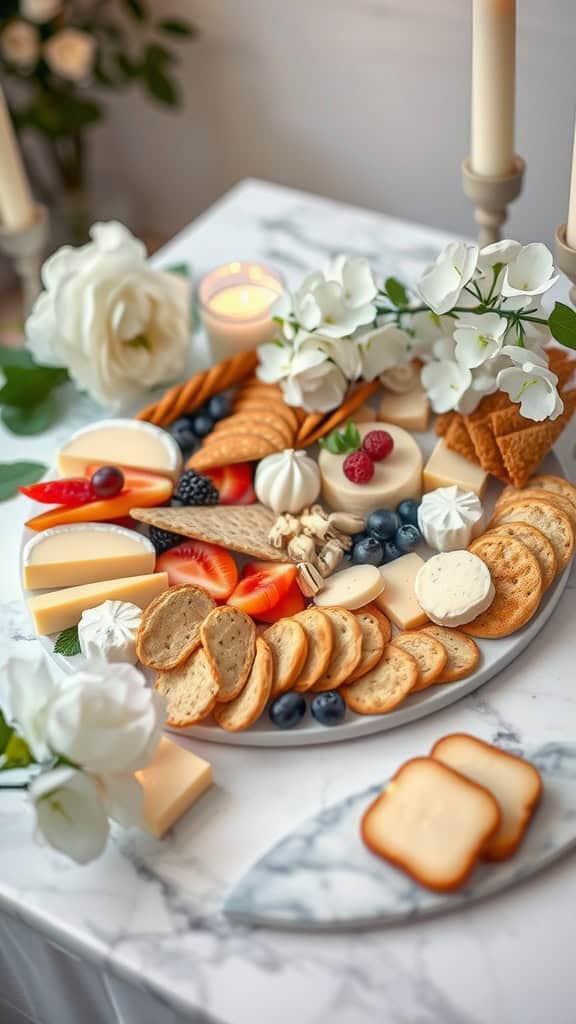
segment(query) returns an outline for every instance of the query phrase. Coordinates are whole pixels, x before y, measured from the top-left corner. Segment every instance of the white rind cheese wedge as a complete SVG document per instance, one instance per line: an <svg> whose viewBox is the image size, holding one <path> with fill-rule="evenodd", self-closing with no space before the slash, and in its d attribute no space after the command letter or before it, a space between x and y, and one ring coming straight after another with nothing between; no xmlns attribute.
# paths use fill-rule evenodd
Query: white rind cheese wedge
<svg viewBox="0 0 576 1024"><path fill-rule="evenodd" d="M193 805L212 783L213 777L210 763L163 737L149 766L135 773L144 790L144 820L147 830L159 838Z"/></svg>
<svg viewBox="0 0 576 1024"><path fill-rule="evenodd" d="M152 543L138 532L111 524L99 523L84 523L51 528L33 537L27 543L22 554L23 586L29 590L54 589L152 573L155 567L156 553Z"/></svg>
<svg viewBox="0 0 576 1024"><path fill-rule="evenodd" d="M118 418L101 421L83 428L74 434L57 454L57 465L59 473L66 477L83 475L86 467L95 464L113 465L158 474L176 479L182 469L182 456L179 447L168 432L149 423L131 419Z"/></svg>
<svg viewBox="0 0 576 1024"><path fill-rule="evenodd" d="M472 491L465 491L454 485L449 487L439 488L424 494L418 510L418 523L422 534L427 543L438 551L462 550L468 546L472 538L482 533L484 520L482 504L477 494Z"/></svg>
<svg viewBox="0 0 576 1024"><path fill-rule="evenodd" d="M314 603L321 607L339 607L349 610L354 610L362 607L380 595L385 585L384 580L376 567L368 565L357 565L334 574L327 579L322 589L314 597Z"/></svg>
<svg viewBox="0 0 576 1024"><path fill-rule="evenodd" d="M156 596L168 589L168 573L155 573L153 574L100 582L54 591L31 597L28 601L28 607L33 619L36 631L40 635L47 635L61 631L79 623L82 613L89 608L93 608L108 600L113 600L130 602L144 610Z"/></svg>
<svg viewBox="0 0 576 1024"><path fill-rule="evenodd" d="M435 555L424 564L417 574L414 586L417 600L432 622L442 626L455 627L469 623L488 608L494 599L495 590L488 567L479 557L468 551L450 551Z"/></svg>

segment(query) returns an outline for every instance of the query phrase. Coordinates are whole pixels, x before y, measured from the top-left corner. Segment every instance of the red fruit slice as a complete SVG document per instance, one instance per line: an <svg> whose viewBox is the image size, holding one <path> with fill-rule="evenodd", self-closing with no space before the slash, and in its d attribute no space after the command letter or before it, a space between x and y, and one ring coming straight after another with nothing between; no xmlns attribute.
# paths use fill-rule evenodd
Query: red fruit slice
<svg viewBox="0 0 576 1024"><path fill-rule="evenodd" d="M296 576L296 565L288 563L252 562L245 566L243 572L243 578L229 598L228 603L244 611L248 614L255 616L274 608L287 593Z"/></svg>
<svg viewBox="0 0 576 1024"><path fill-rule="evenodd" d="M196 540L190 539L160 555L156 562L156 572L167 572L169 586L188 583L201 587L216 600L225 601L233 591L238 581L238 571L233 556L224 549L216 545Z"/></svg>
<svg viewBox="0 0 576 1024"><path fill-rule="evenodd" d="M305 609L306 605L305 599L296 581L294 581L286 594L274 607L267 611L258 613L255 617L260 621L271 624L285 617L290 617Z"/></svg>
<svg viewBox="0 0 576 1024"><path fill-rule="evenodd" d="M63 478L42 482L29 486L18 487L20 493L38 502L54 505L63 505L69 508L77 507L97 499L90 480L82 478Z"/></svg>
<svg viewBox="0 0 576 1024"><path fill-rule="evenodd" d="M96 500L75 508L57 507L28 520L26 525L39 532L50 527L80 522L110 521L128 515L131 509L137 507L153 507L165 503L171 496L173 489L173 482L164 476L137 471L125 470L125 489L114 498ZM86 475L92 475L89 467Z"/></svg>
<svg viewBox="0 0 576 1024"><path fill-rule="evenodd" d="M252 469L249 463L243 463L214 468L204 471L202 475L206 476L212 481L219 492L220 498L219 503L224 505L241 504L250 504L256 502L256 496L252 486Z"/></svg>

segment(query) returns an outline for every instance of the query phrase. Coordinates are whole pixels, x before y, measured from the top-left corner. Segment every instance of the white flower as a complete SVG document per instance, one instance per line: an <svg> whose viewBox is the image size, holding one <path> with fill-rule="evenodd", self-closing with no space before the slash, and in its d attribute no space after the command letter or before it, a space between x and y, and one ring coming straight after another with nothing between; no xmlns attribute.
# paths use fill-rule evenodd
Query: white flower
<svg viewBox="0 0 576 1024"><path fill-rule="evenodd" d="M362 307L373 302L377 294L377 288L372 271L366 258L349 256L341 254L328 263L324 270L324 276L327 281L335 281L341 286L345 304L352 308Z"/></svg>
<svg viewBox="0 0 576 1024"><path fill-rule="evenodd" d="M34 658L11 657L6 664L2 688L2 708L6 719L13 726L17 726L17 732L26 742L35 760L42 763L53 757L46 735L46 724L51 704L59 688L59 682L46 658L42 655Z"/></svg>
<svg viewBox="0 0 576 1024"><path fill-rule="evenodd" d="M421 375L421 383L428 395L434 412L441 413L455 409L461 397L470 387L472 383L472 375L470 371L454 362L447 360L429 363L422 368Z"/></svg>
<svg viewBox="0 0 576 1024"><path fill-rule="evenodd" d="M99 857L105 848L109 833L109 824L97 781L82 772L70 767L57 767L38 776L29 784L28 792L35 806L38 832L52 847L65 854L77 863L83 865Z"/></svg>
<svg viewBox="0 0 576 1024"><path fill-rule="evenodd" d="M438 315L446 313L457 304L463 290L475 273L478 259L478 246L454 242L447 245L434 264L425 271L418 284L418 291L424 302Z"/></svg>
<svg viewBox="0 0 576 1024"><path fill-rule="evenodd" d="M505 239L483 247L480 251L478 261L478 274L477 281L483 296L487 297L492 288L494 294L500 293L505 268L520 252L521 246L519 242L509 239ZM502 265L498 278L494 282L494 267L498 264Z"/></svg>
<svg viewBox="0 0 576 1024"><path fill-rule="evenodd" d="M27 344L38 362L51 365L65 365L78 385L103 404L118 408L138 398L144 390L176 378L184 373L189 349L189 287L182 277L153 269L146 261L145 247L121 223L95 224L91 230L92 242L77 249L65 246L44 263L42 278L45 289L38 298L26 323Z"/></svg>
<svg viewBox="0 0 576 1024"><path fill-rule="evenodd" d="M410 360L410 353L409 348L411 340L407 333L393 324L388 324L383 327L379 327L360 336L357 341L361 356L362 364L362 375L366 381L373 381L387 370L404 365Z"/></svg>
<svg viewBox="0 0 576 1024"><path fill-rule="evenodd" d="M512 402L520 403L520 414L526 418L536 421L541 421L548 418L554 420L564 411L564 404L557 391L558 377L531 352L520 347L506 346L505 351L516 365L500 371L497 379L498 387L509 395Z"/></svg>
<svg viewBox="0 0 576 1024"><path fill-rule="evenodd" d="M331 338L323 336L319 331L309 335L301 331L295 341L296 351L303 347L312 347L323 351L340 369L348 381L353 381L362 376L363 366L359 343L362 339L355 340L348 338Z"/></svg>
<svg viewBox="0 0 576 1024"><path fill-rule="evenodd" d="M20 0L20 11L23 17L38 24L43 24L53 19L60 11L62 7L62 0Z"/></svg>
<svg viewBox="0 0 576 1024"><path fill-rule="evenodd" d="M502 295L509 297L524 297L541 295L554 285L558 279L558 274L554 274L555 270L552 253L543 243L531 243L521 247L512 261L507 265L502 282Z"/></svg>
<svg viewBox="0 0 576 1024"><path fill-rule="evenodd" d="M473 314L463 314L456 322L454 332L454 339L456 343L455 356L459 364L470 369L479 366L497 355L502 347L504 336L508 326L507 320L495 313Z"/></svg>
<svg viewBox="0 0 576 1024"><path fill-rule="evenodd" d="M327 412L339 406L343 401L347 388L347 382L341 370L329 359L324 351L310 344L304 346L295 354L292 362L290 374L281 384L284 396L288 404L302 407L307 411Z"/></svg>
<svg viewBox="0 0 576 1024"><path fill-rule="evenodd" d="M62 680L58 693L51 704L46 724L46 734L51 750L88 771L97 774L116 774L134 771L148 764L158 744L164 722L164 701L160 695L147 687L144 675L131 665L117 664L113 668L99 661L88 663L86 668Z"/></svg>
<svg viewBox="0 0 576 1024"><path fill-rule="evenodd" d="M436 341L445 337L447 331L452 332L453 322L450 318L441 318L430 310L417 312L410 317L409 333L410 335L409 342L411 355L420 359L425 362L429 361L432 357L432 346Z"/></svg>
<svg viewBox="0 0 576 1024"><path fill-rule="evenodd" d="M498 390L497 379L497 373L493 372L489 363L486 363L481 366L472 370L472 381L470 386L467 391L463 392L458 401L456 408L458 412L467 415L474 411L484 396L493 393ZM496 363L501 363L497 356L494 361Z"/></svg>
<svg viewBox="0 0 576 1024"><path fill-rule="evenodd" d="M133 827L144 828L144 791L138 779L131 773L97 775L95 778L107 815L124 827Z"/></svg>
<svg viewBox="0 0 576 1024"><path fill-rule="evenodd" d="M335 281L326 281L319 272L307 277L294 296L294 314L297 322L307 331L319 330L324 336L338 338L351 335L359 327L372 322L376 314L375 306L369 303L352 307L347 304L344 291L341 285Z"/></svg>
<svg viewBox="0 0 576 1024"><path fill-rule="evenodd" d="M294 302L292 294L288 291L284 291L275 302L271 308L271 316L283 321L282 325L279 329L286 340L292 340L296 332L295 326L290 321L294 314Z"/></svg>
<svg viewBox="0 0 576 1024"><path fill-rule="evenodd" d="M257 352L259 360L259 365L256 372L259 379L266 383L276 383L287 377L290 373L295 350L291 344L278 340L266 343L258 347Z"/></svg>
<svg viewBox="0 0 576 1024"><path fill-rule="evenodd" d="M93 67L96 51L96 43L94 38L86 32L72 27L65 28L51 36L44 45L44 57L51 71L65 79L74 82L80 82L87 78Z"/></svg>
<svg viewBox="0 0 576 1024"><path fill-rule="evenodd" d="M40 53L40 41L37 29L26 22L18 20L14 20L7 25L0 36L0 52L4 60L9 64L23 71L28 71L35 67Z"/></svg>

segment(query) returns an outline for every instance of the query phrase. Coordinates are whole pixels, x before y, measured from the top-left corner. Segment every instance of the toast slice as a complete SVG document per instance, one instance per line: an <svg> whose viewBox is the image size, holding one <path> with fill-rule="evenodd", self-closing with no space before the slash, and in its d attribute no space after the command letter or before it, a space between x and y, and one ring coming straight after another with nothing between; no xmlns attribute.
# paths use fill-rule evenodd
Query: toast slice
<svg viewBox="0 0 576 1024"><path fill-rule="evenodd" d="M299 622L290 618L282 618L265 630L263 636L271 651L273 663L273 677L271 695L272 699L289 689L300 674L305 664L308 652L308 639L303 627Z"/></svg>
<svg viewBox="0 0 576 1024"><path fill-rule="evenodd" d="M161 671L166 671L177 667L186 662L192 653L200 644L200 625L215 607L215 601L199 587L189 584L181 584L170 588L155 599L143 613L137 639L136 649L139 660L144 666Z"/></svg>
<svg viewBox="0 0 576 1024"><path fill-rule="evenodd" d="M519 757L499 749L475 737L464 734L452 734L441 739L432 747L431 756L492 792L500 807L501 813L501 824L497 831L490 839L482 852L482 860L497 861L507 859L515 853L521 843L542 793L542 781L539 773L533 765Z"/></svg>
<svg viewBox="0 0 576 1024"><path fill-rule="evenodd" d="M273 660L269 646L261 636L256 639L256 652L246 684L240 694L233 700L226 703L216 703L213 709L214 717L220 727L229 732L236 732L245 730L255 723L261 715L270 696L273 678Z"/></svg>
<svg viewBox="0 0 576 1024"><path fill-rule="evenodd" d="M201 625L200 636L208 661L219 684L218 701L224 703L234 700L241 692L248 678L255 654L256 646L256 630L253 620L244 612L231 606L222 606L214 608Z"/></svg>
<svg viewBox="0 0 576 1024"><path fill-rule="evenodd" d="M398 771L384 791L370 806L363 816L361 830L363 840L370 850L402 870L423 886L438 892L453 891L462 885L472 871L486 843L500 826L501 816L499 806L490 792L432 758L420 757L406 762Z"/></svg>
<svg viewBox="0 0 576 1024"><path fill-rule="evenodd" d="M155 689L166 697L167 711L167 725L179 728L195 725L208 716L214 707L218 695L219 685L202 647L198 647L183 664L171 669L158 672L155 682Z"/></svg>

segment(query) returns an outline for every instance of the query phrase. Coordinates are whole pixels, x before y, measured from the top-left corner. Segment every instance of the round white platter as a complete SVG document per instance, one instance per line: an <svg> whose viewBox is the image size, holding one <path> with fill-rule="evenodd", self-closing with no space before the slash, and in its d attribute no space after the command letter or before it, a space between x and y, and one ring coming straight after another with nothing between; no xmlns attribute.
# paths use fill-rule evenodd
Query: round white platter
<svg viewBox="0 0 576 1024"><path fill-rule="evenodd" d="M212 724L170 730L178 734L229 745L261 747L288 747L344 741L392 729L430 715L456 702L485 684L511 663L539 633L551 616L563 593L570 571L569 567L557 578L545 595L537 613L524 628L508 637L492 640L480 640L481 659L477 670L468 677L458 682L433 686L409 697L395 710L387 714L376 716L361 716L347 710L343 723L332 727L323 726L314 719L309 710L299 725L291 730L282 730L272 725L266 711L257 724L244 732L229 733ZM73 672L82 667L85 660L80 656L68 658L55 654L53 649L55 637L39 637L40 643L50 658L64 671ZM484 503L487 520L502 486L492 477ZM560 462L554 453L550 453L543 463L540 471L561 476L565 476ZM429 455L437 439L431 430L424 434L414 434L426 459ZM422 543L417 550L424 559L435 553ZM22 543L22 547L33 533L25 527ZM30 595L24 590L24 599Z"/></svg>

